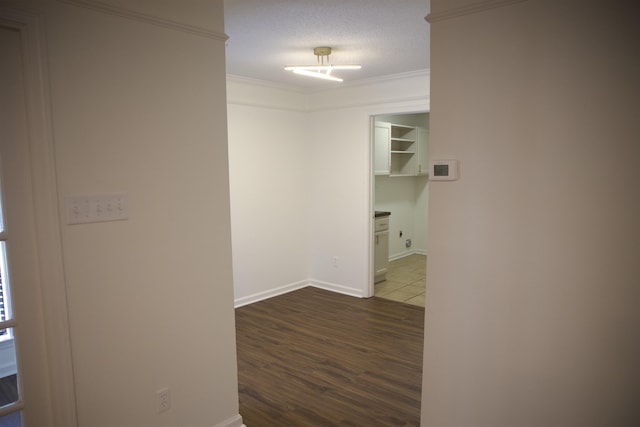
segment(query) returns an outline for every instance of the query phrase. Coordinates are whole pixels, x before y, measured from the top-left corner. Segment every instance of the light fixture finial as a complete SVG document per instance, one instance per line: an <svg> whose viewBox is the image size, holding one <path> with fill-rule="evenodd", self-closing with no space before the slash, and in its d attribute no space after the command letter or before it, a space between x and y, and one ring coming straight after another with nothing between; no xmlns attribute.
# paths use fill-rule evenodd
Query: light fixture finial
<svg viewBox="0 0 640 427"><path fill-rule="evenodd" d="M314 49L314 54L317 56L329 56L331 53L331 47L317 47L315 48Z"/></svg>

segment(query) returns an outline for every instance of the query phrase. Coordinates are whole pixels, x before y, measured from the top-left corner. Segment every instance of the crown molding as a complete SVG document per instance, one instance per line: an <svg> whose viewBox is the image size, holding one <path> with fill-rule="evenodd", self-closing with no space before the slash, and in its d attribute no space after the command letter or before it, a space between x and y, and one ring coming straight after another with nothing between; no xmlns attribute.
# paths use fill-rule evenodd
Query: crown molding
<svg viewBox="0 0 640 427"><path fill-rule="evenodd" d="M350 109L355 108L372 108L384 105L386 106L391 105L404 107L404 110L418 111L429 110L429 96L416 95L416 96L379 99L369 101L340 103L331 104L318 107L306 105L302 106L287 106L262 100L254 100L248 101L239 100L229 97L226 102L230 105L235 105L283 111L287 111L299 113L310 113L334 110Z"/></svg>
<svg viewBox="0 0 640 427"><path fill-rule="evenodd" d="M311 94L315 93L340 90L345 88L349 88L362 86L373 85L398 81L414 78L430 78L430 69L423 69L414 71L393 74L358 80L346 81L341 84L330 87L318 88L314 88L306 91Z"/></svg>
<svg viewBox="0 0 640 427"><path fill-rule="evenodd" d="M395 106L407 111L414 110L416 111L429 110L430 99L428 95L417 95L413 96L404 96L383 98L379 98L370 100L351 102L337 102L320 106L310 106L306 111L310 113L337 110L345 110L357 108L367 108L373 110L382 106Z"/></svg>
<svg viewBox="0 0 640 427"><path fill-rule="evenodd" d="M308 112L307 102L308 94L304 91L297 87L281 83L228 74L226 75L227 93L227 105L240 105L278 110L287 111L304 112ZM248 96L243 95L242 88L239 93L234 89L238 87L249 87L252 95Z"/></svg>
<svg viewBox="0 0 640 427"><path fill-rule="evenodd" d="M60 2L69 4L80 7L87 8L92 10L133 20L174 30L192 34L224 42L229 38L226 34L213 31L202 27L185 24L180 22L157 17L155 16L132 10L107 4L97 0L57 0Z"/></svg>
<svg viewBox="0 0 640 427"><path fill-rule="evenodd" d="M290 104L277 102L273 102L267 98L259 97L254 98L238 97L227 89L227 104L240 105L289 111L304 112L308 113L336 109L345 109L377 106L383 104L402 104L421 105L429 102L429 94L423 94L406 96L374 98L363 100L352 100L339 94L346 89L356 89L360 87L391 84L409 79L428 79L430 75L429 69L395 74L348 82L329 88L315 88L311 90L307 88L300 88L290 85L240 76L227 74L227 83L237 84L278 90L301 96L301 102ZM323 101L321 105L316 105L308 102L316 95L334 91L337 95L329 102Z"/></svg>
<svg viewBox="0 0 640 427"><path fill-rule="evenodd" d="M425 18L429 23L433 23L458 17L470 14L478 13L484 11L509 5L523 2L528 0L482 0L477 2L451 9L445 10L441 12L431 13Z"/></svg>
<svg viewBox="0 0 640 427"><path fill-rule="evenodd" d="M309 113L310 109L306 106L292 105L284 105L267 101L251 100L252 101L243 100L239 100L232 97L227 97L227 105L241 106L259 108L271 110L283 111L301 113Z"/></svg>
<svg viewBox="0 0 640 427"><path fill-rule="evenodd" d="M346 81L333 87L307 88L300 87L283 83L275 82L248 77L240 76L236 74L227 74L227 82L245 84L255 86L260 86L272 89L276 89L301 94L311 94L336 90L352 87L364 86L392 82L400 80L415 78L428 78L431 74L431 70L425 68L424 70L410 71L403 73L389 74L385 76L374 77L367 79Z"/></svg>
<svg viewBox="0 0 640 427"><path fill-rule="evenodd" d="M303 94L308 93L308 89L301 88L288 84L270 81L247 77L238 75L230 74L226 74L226 78L227 82L232 83L246 84L249 85L258 86L290 92L299 94Z"/></svg>
<svg viewBox="0 0 640 427"><path fill-rule="evenodd" d="M414 71L394 74L353 81L346 81L338 85L330 87L326 87L304 88L288 84L252 78L231 74L226 75L227 82L236 83L265 87L300 94L311 94L330 91L339 90L346 88L378 84L397 81L413 78L428 78L430 75L430 69L425 69Z"/></svg>

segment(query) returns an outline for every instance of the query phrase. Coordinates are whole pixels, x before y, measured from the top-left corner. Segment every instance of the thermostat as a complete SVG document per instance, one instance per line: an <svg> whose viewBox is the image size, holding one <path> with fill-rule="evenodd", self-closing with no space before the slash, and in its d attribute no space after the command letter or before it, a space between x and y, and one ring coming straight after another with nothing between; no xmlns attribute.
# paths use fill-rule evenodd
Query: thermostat
<svg viewBox="0 0 640 427"><path fill-rule="evenodd" d="M429 179L431 180L450 181L458 179L458 160L453 160L448 159L446 160L440 160L430 161L430 168Z"/></svg>

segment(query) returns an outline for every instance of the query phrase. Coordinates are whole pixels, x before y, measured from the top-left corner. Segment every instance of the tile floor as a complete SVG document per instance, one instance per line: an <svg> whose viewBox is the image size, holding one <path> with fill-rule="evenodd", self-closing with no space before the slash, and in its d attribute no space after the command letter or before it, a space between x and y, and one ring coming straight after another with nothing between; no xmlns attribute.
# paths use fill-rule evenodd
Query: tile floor
<svg viewBox="0 0 640 427"><path fill-rule="evenodd" d="M423 307L425 306L426 266L426 256L415 254L397 260L391 261L387 275L386 280L375 284L374 296L406 303Z"/></svg>

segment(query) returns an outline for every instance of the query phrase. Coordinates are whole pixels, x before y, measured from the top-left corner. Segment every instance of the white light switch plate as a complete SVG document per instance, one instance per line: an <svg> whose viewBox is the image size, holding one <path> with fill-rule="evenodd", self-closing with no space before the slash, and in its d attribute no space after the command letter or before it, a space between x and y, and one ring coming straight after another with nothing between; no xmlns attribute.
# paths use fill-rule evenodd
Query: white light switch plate
<svg viewBox="0 0 640 427"><path fill-rule="evenodd" d="M128 205L128 194L110 194L106 195L78 196L66 197L67 224L76 224L124 220L128 219L129 212Z"/></svg>

